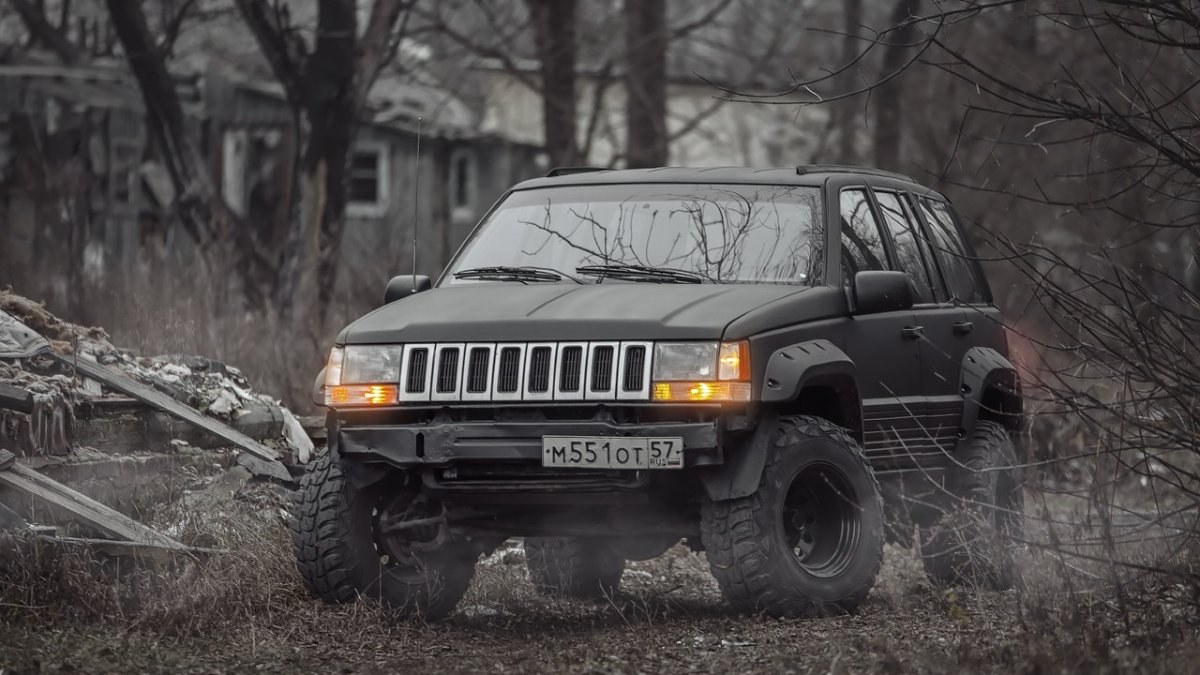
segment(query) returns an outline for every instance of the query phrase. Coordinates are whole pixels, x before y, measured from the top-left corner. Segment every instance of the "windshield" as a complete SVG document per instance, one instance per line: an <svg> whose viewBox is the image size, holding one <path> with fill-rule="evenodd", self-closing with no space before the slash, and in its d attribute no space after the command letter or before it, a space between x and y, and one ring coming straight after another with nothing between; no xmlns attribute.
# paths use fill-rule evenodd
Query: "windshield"
<svg viewBox="0 0 1200 675"><path fill-rule="evenodd" d="M824 237L818 188L797 186L642 184L626 185L571 186L514 192L481 225L449 270L443 283L455 284L494 280L527 281L533 277L512 272L515 267L556 272L566 282L598 283L605 280L666 282L692 279L712 283L771 283L808 284L819 281L823 266ZM501 277L496 268L511 270Z"/></svg>

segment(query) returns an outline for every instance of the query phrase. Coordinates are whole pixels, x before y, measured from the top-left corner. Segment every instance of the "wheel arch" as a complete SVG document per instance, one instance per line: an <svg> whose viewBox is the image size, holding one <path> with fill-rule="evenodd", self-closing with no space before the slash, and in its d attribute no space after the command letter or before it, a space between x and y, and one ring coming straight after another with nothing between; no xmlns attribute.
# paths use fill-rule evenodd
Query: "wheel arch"
<svg viewBox="0 0 1200 675"><path fill-rule="evenodd" d="M710 499L720 501L742 498L751 494L757 489L765 463L770 437L780 416L803 415L820 417L846 429L858 443L863 441L862 407L854 363L844 352L829 340L819 339L799 343L778 349L769 358L763 378L760 399L762 404L756 429L735 450L726 453L725 463L710 469L703 476L703 485Z"/></svg>
<svg viewBox="0 0 1200 675"><path fill-rule="evenodd" d="M761 392L761 399L764 405L771 406L781 414L817 416L826 419L844 428L861 444L863 437L862 406L855 365L848 355L829 340L819 339L795 344L775 351L768 361Z"/></svg>
<svg viewBox="0 0 1200 675"><path fill-rule="evenodd" d="M964 401L961 428L969 434L980 420L994 421L1002 425L1012 434L1019 432L1023 424L1023 399L1020 380L1015 367L1010 361L994 349L983 347L973 347L964 356L960 373L960 387Z"/></svg>

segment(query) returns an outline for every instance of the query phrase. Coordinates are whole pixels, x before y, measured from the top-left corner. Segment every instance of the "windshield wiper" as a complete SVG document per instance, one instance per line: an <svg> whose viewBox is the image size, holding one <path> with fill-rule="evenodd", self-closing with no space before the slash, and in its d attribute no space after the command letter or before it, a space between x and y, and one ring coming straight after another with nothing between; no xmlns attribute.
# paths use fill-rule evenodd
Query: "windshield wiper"
<svg viewBox="0 0 1200 675"><path fill-rule="evenodd" d="M561 281L565 277L577 283L583 283L578 279L549 268L526 266L487 266L460 270L452 275L457 279L468 279L531 282L554 282Z"/></svg>
<svg viewBox="0 0 1200 675"><path fill-rule="evenodd" d="M576 267L576 274L601 277L601 281L605 278L610 278L626 280L668 283L690 283L697 284L706 282L706 277L696 273L670 268L657 268L639 265L625 264L606 264Z"/></svg>

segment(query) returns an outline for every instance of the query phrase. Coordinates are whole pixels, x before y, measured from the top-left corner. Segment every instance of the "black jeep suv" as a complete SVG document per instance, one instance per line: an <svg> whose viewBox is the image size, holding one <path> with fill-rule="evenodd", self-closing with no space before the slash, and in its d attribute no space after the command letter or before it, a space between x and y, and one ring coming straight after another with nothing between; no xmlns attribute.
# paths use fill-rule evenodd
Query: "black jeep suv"
<svg viewBox="0 0 1200 675"><path fill-rule="evenodd" d="M616 591L626 562L654 558L681 540L705 554L726 598L738 608L782 617L851 611L866 598L879 568L885 537L909 546L917 533L927 572L937 582L971 581L1000 589L1012 584L1011 546L1020 534L1024 501L1013 441L1021 423L1022 395L990 290L946 198L900 175L856 167L806 166L784 169L558 170L515 186L488 213L435 284L417 275L390 281L383 306L347 326L338 337L315 393L328 408L329 452L313 462L303 480L294 527L295 552L308 589L331 602L371 596L404 613L438 618L450 612L469 585L477 559L510 537L522 536L531 580L542 591L595 597Z"/></svg>

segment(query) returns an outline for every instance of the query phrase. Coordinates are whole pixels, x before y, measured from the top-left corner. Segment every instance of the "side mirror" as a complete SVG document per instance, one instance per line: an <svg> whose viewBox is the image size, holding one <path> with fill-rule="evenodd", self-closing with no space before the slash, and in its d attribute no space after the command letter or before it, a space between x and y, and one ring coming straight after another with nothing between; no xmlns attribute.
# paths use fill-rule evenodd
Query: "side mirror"
<svg viewBox="0 0 1200 675"><path fill-rule="evenodd" d="M431 288L431 279L425 275L413 275L399 275L392 278L387 285L384 297L384 304L388 304L418 292L424 291Z"/></svg>
<svg viewBox="0 0 1200 675"><path fill-rule="evenodd" d="M897 271L863 271L857 273L853 279L852 292L856 314L870 314L905 310L911 308L915 302L910 279L906 273Z"/></svg>

